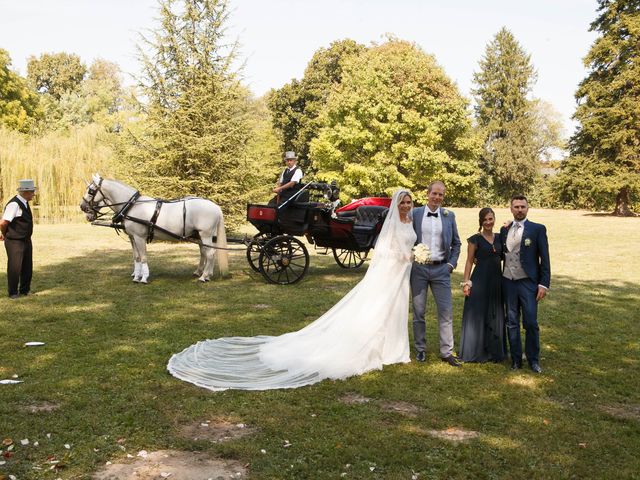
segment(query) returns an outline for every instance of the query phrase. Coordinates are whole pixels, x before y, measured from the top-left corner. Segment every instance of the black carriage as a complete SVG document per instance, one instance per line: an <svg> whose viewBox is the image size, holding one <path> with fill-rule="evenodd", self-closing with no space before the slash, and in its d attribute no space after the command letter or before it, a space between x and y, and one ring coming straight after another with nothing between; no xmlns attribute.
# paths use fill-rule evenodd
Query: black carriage
<svg viewBox="0 0 640 480"><path fill-rule="evenodd" d="M287 201L279 205L247 204L247 220L257 228L258 232L247 247L247 259L252 269L261 273L268 282L278 284L292 284L301 280L308 271L309 263L309 254L306 246L298 237L304 236L310 244L322 253L327 253L331 250L337 264L345 269L358 268L363 264L379 233L388 209L389 199L380 199L371 202L360 201L336 210L338 191L336 184L316 183L308 183Z"/></svg>

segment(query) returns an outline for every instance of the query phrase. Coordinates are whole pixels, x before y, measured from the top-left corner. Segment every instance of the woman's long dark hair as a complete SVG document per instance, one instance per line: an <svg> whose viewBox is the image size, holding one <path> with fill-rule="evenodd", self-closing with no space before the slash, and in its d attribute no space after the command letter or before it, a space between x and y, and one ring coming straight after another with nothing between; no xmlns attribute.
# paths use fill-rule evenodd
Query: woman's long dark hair
<svg viewBox="0 0 640 480"><path fill-rule="evenodd" d="M495 214L493 210L492 209L488 207L483 207L479 212L479 230L477 231L481 231L482 229L483 222L485 218L489 213L493 214L495 219Z"/></svg>

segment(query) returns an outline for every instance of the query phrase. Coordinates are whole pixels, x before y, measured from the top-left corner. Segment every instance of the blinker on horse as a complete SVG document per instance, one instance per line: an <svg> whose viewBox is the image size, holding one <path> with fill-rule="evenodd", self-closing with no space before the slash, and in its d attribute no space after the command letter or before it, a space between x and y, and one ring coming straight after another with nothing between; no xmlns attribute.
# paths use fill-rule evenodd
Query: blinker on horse
<svg viewBox="0 0 640 480"><path fill-rule="evenodd" d="M134 188L116 180L104 179L96 173L87 187L80 206L88 221L93 222L102 215L101 209L107 207L113 211L112 224L121 225L131 241L133 253L134 269L132 276L134 282L148 283L150 273L147 261L147 242L154 239L174 241L190 241L197 240L200 248L200 259L198 267L193 274L202 282L209 281L213 275L216 256L219 273L223 276L228 276L228 259L225 227L222 212L219 206L207 199L196 197L187 197L175 200L166 201L143 196Z"/></svg>

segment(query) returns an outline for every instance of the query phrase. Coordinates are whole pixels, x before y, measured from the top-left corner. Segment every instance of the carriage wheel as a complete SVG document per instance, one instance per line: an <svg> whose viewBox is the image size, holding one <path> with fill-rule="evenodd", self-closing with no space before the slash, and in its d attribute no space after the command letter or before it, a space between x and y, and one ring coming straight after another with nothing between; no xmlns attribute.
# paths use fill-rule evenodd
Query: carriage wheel
<svg viewBox="0 0 640 480"><path fill-rule="evenodd" d="M256 272L260 272L259 259L260 254L265 244L270 238L267 234L257 233L247 247L246 256L250 267Z"/></svg>
<svg viewBox="0 0 640 480"><path fill-rule="evenodd" d="M266 280L271 283L284 285L295 283L302 279L308 270L309 262L309 254L304 244L299 240L293 237L284 235L275 237L265 243L259 256L259 261L260 271Z"/></svg>
<svg viewBox="0 0 640 480"><path fill-rule="evenodd" d="M337 264L341 267L347 269L352 269L360 267L364 262L368 255L368 251L362 252L350 250L340 249L333 248L333 252L334 258Z"/></svg>

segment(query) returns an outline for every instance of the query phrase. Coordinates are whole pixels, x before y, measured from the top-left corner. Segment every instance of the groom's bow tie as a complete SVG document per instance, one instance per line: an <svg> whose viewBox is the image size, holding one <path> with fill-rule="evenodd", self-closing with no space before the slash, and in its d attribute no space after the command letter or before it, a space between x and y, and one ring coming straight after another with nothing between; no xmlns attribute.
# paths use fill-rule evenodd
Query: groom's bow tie
<svg viewBox="0 0 640 480"><path fill-rule="evenodd" d="M438 213L437 212L435 213L431 212L427 212L427 217L436 217L436 218L438 217Z"/></svg>

